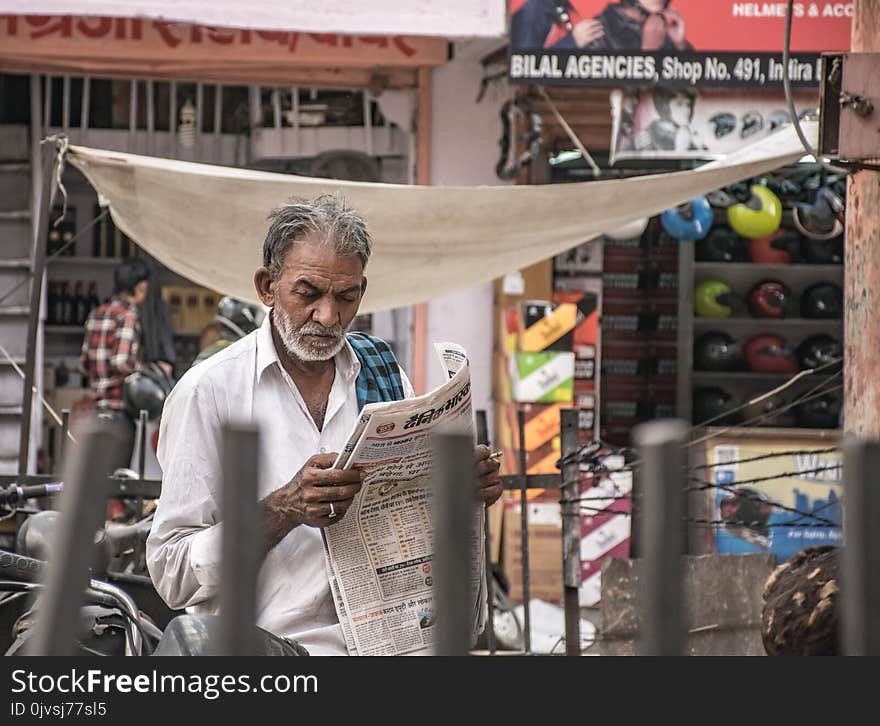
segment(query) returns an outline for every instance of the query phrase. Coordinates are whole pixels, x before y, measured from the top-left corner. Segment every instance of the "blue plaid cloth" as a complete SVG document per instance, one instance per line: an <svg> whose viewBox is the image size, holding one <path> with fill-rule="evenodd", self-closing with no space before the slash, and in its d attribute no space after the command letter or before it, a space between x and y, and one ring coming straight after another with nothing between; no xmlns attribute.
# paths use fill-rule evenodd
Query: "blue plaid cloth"
<svg viewBox="0 0 880 726"><path fill-rule="evenodd" d="M356 392L359 409L368 403L402 400L405 396L399 365L391 348L384 340L359 332L347 333L347 337L360 363L361 369L356 381Z"/></svg>

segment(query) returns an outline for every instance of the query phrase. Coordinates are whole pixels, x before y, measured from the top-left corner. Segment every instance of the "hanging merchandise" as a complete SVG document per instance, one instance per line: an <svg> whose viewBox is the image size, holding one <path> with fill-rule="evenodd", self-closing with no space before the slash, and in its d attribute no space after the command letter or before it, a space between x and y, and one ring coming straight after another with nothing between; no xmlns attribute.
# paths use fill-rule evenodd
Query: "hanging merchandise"
<svg viewBox="0 0 880 726"><path fill-rule="evenodd" d="M830 429L837 428L840 424L840 418L841 404L839 396L832 394L826 394L804 402L794 407L794 413L799 426L811 428L826 428Z"/></svg>
<svg viewBox="0 0 880 726"><path fill-rule="evenodd" d="M605 232L605 236L618 241L623 241L641 238L642 235L647 227L649 221L649 217L643 217L632 221L613 230Z"/></svg>
<svg viewBox="0 0 880 726"><path fill-rule="evenodd" d="M817 319L839 319L843 317L843 290L837 285L830 282L821 282L812 285L805 290L801 299L801 310L803 317Z"/></svg>
<svg viewBox="0 0 880 726"><path fill-rule="evenodd" d="M796 350L797 359L802 370L813 369L827 366L823 372L833 373L841 367L830 365L837 361L842 361L843 353L843 347L840 341L830 335L824 333L811 336L800 343Z"/></svg>
<svg viewBox="0 0 880 726"><path fill-rule="evenodd" d="M507 180L516 178L520 170L531 164L540 152L542 141L542 121L540 115L535 111L524 97L504 102L499 114L502 122L502 136L499 142L501 154L495 168L498 178ZM524 151L516 157L517 145L515 140L517 136L521 140ZM518 133L519 128L525 128L522 132Z"/></svg>
<svg viewBox="0 0 880 726"><path fill-rule="evenodd" d="M782 206L778 197L769 188L755 183L751 188L751 195L748 201L734 204L727 209L729 224L736 232L745 237L752 238L771 235L780 228L782 213Z"/></svg>
<svg viewBox="0 0 880 726"><path fill-rule="evenodd" d="M756 284L747 295L747 302L749 311L754 318L785 318L792 305L792 294L788 287L781 282L773 280L766 280Z"/></svg>
<svg viewBox="0 0 880 726"><path fill-rule="evenodd" d="M661 214L661 223L668 234L680 240L698 240L703 238L709 233L714 217L714 213L707 198L703 196L699 196L686 203L665 211Z"/></svg>
<svg viewBox="0 0 880 726"><path fill-rule="evenodd" d="M754 335L746 342L743 349L746 362L751 371L761 373L782 373L789 374L798 372L798 364L796 358L783 337L772 333Z"/></svg>
<svg viewBox="0 0 880 726"><path fill-rule="evenodd" d="M732 290L728 284L719 279L709 279L698 284L695 289L694 298L695 312L698 317L729 317L733 311L730 306Z"/></svg>
<svg viewBox="0 0 880 726"><path fill-rule="evenodd" d="M740 423L743 419L741 411L731 411L738 407L731 395L721 387L701 387L694 390L693 399L693 423L698 424L705 422L715 425L735 425Z"/></svg>
<svg viewBox="0 0 880 726"><path fill-rule="evenodd" d="M798 230L807 237L818 240L832 239L841 235L844 230L842 220L845 209L845 205L841 197L828 187L822 187L817 191L815 201L811 204L801 203L795 204L793 211L793 221Z"/></svg>
<svg viewBox="0 0 880 726"><path fill-rule="evenodd" d="M802 258L806 263L813 264L842 264L844 259L844 237L842 235L834 238L822 240L804 236L800 242L800 250Z"/></svg>
<svg viewBox="0 0 880 726"><path fill-rule="evenodd" d="M802 237L793 231L785 229L780 229L770 235L753 238L748 242L748 254L752 262L763 264L789 264L796 258Z"/></svg>
<svg viewBox="0 0 880 726"><path fill-rule="evenodd" d="M738 370L742 368L742 356L740 348L735 339L726 333L718 331L710 331L697 338L694 345L694 370L720 372Z"/></svg>
<svg viewBox="0 0 880 726"><path fill-rule="evenodd" d="M747 241L728 227L714 227L705 238L697 241L695 245L695 257L698 262L746 262L749 258Z"/></svg>

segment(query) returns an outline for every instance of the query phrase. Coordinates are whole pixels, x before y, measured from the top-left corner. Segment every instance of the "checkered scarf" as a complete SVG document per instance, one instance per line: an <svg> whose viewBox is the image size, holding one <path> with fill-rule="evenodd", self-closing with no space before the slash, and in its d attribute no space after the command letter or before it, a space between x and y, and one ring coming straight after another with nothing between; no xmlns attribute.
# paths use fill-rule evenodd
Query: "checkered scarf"
<svg viewBox="0 0 880 726"><path fill-rule="evenodd" d="M399 365L390 346L384 340L359 332L351 332L346 336L360 363L361 368L356 383L356 392L359 409L368 403L402 400L405 396Z"/></svg>

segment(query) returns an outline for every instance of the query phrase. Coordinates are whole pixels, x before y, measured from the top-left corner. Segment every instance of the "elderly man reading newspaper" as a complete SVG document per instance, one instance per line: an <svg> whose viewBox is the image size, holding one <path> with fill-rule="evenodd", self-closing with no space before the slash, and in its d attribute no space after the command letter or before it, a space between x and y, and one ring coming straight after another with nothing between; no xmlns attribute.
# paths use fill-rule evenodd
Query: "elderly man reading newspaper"
<svg viewBox="0 0 880 726"><path fill-rule="evenodd" d="M257 625L276 635L295 640L313 654L361 653L350 631L345 633L339 617L347 618L346 602L353 608L356 578L339 553L339 533L379 495L371 489L386 462L373 456L384 405L406 406L414 392L387 343L375 337L345 332L356 315L368 282L364 274L372 246L365 219L338 196L324 196L311 200L292 200L273 212L263 248L263 264L253 277L259 298L270 310L259 329L190 369L168 397L162 417L158 454L164 485L147 547L148 566L156 588L169 606L201 613L216 612L223 519L219 506L221 481L221 428L227 420L251 419L260 425L262 447L259 492L264 525L265 558L261 567ZM475 448L476 498L493 504L502 492L497 463L485 446ZM451 347L444 355L451 381L430 395L470 385L466 367ZM358 416L366 404L381 404L374 414ZM416 491L398 475L393 477L403 490ZM415 614L425 622L431 621L430 607ZM371 490L360 503L365 480ZM360 449L352 431L364 436ZM420 422L426 411L411 412ZM387 577L375 586L390 588ZM419 509L412 501L407 513ZM347 513L356 501L358 512ZM417 429L424 434L427 421Z"/></svg>

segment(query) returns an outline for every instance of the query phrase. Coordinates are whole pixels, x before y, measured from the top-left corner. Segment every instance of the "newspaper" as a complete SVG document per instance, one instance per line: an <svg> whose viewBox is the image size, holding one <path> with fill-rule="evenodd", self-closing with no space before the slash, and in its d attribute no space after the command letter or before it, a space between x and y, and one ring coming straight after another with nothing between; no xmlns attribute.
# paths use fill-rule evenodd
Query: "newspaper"
<svg viewBox="0 0 880 726"><path fill-rule="evenodd" d="M435 618L433 584L434 532L432 477L434 466L431 434L453 423L457 430L474 431L469 365L463 348L451 342L434 345L448 380L434 391L419 397L393 402L365 405L334 468L360 467L367 472L362 488L342 521L323 530L326 566L339 619L350 655L383 655L428 654L432 651ZM470 533L473 557L468 575L471 588L474 638L482 629L486 620L483 521L486 509L475 506Z"/></svg>

